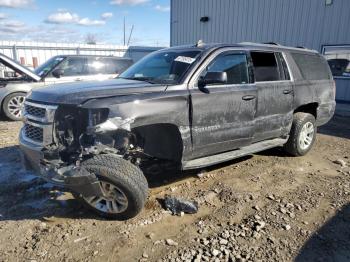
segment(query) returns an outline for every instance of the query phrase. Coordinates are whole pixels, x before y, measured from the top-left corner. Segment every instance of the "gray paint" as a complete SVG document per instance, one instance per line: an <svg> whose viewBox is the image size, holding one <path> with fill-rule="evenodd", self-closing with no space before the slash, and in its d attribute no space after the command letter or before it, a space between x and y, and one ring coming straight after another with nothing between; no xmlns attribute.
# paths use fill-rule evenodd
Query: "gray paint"
<svg viewBox="0 0 350 262"><path fill-rule="evenodd" d="M345 78L336 78L336 100L342 102L350 102L350 80Z"/></svg>
<svg viewBox="0 0 350 262"><path fill-rule="evenodd" d="M171 0L171 46L197 43L200 39L206 42L213 42L236 43L249 41L254 42L275 42L289 46L302 46L322 52L322 45L350 45L350 0L333 0L333 4L326 6L326 0ZM350 101L350 80L336 79L337 87L337 100ZM209 16L209 22L200 22L201 16Z"/></svg>

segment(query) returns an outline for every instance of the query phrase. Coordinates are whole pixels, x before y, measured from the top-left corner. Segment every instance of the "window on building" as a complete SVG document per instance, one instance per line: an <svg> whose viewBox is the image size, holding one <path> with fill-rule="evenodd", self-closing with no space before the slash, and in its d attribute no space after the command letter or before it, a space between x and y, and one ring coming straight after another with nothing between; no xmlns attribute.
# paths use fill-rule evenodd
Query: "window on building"
<svg viewBox="0 0 350 262"><path fill-rule="evenodd" d="M319 80L330 79L330 74L326 60L321 56L317 54L296 53L292 53L292 56L294 60L299 68L304 79L309 80Z"/></svg>
<svg viewBox="0 0 350 262"><path fill-rule="evenodd" d="M203 77L207 72L226 72L227 76L227 84L244 84L248 83L248 76L247 59L245 54L222 54L215 58L209 65L206 70L202 74Z"/></svg>
<svg viewBox="0 0 350 262"><path fill-rule="evenodd" d="M323 49L323 53L328 62L329 65L332 73L335 78L349 78L350 80L350 45L345 45L343 46L324 46Z"/></svg>
<svg viewBox="0 0 350 262"><path fill-rule="evenodd" d="M283 78L280 73L275 53L271 52L251 52L251 55L253 63L254 70L255 82L272 81L278 81L283 80Z"/></svg>

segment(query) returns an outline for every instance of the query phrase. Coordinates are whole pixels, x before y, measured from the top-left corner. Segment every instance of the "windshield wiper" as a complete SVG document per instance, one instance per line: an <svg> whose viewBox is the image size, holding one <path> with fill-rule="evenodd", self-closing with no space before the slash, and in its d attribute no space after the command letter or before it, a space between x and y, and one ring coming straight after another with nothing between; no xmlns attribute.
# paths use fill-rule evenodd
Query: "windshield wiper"
<svg viewBox="0 0 350 262"><path fill-rule="evenodd" d="M158 82L153 81L154 78L150 77L121 77L119 78L130 80L142 81L147 82L152 84L156 84Z"/></svg>

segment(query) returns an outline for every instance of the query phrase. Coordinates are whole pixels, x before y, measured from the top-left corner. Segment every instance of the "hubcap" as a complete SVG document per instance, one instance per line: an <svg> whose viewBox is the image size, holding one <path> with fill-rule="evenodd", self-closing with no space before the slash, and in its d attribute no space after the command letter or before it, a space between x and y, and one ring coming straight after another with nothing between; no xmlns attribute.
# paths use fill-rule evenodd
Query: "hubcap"
<svg viewBox="0 0 350 262"><path fill-rule="evenodd" d="M16 96L14 97L13 97L9 100L7 108L8 108L8 112L16 118L21 118L22 116L22 110L24 106L25 98L25 96Z"/></svg>
<svg viewBox="0 0 350 262"><path fill-rule="evenodd" d="M304 150L308 149L310 146L313 140L314 134L314 125L310 122L308 122L304 124L300 133L299 140L299 144L301 149Z"/></svg>
<svg viewBox="0 0 350 262"><path fill-rule="evenodd" d="M114 185L110 183L104 181L100 181L100 183L104 196L100 197L101 196L84 197L84 200L91 206L102 212L107 213L114 213L112 214L120 213L126 210L128 206L128 200L127 198L121 189Z"/></svg>

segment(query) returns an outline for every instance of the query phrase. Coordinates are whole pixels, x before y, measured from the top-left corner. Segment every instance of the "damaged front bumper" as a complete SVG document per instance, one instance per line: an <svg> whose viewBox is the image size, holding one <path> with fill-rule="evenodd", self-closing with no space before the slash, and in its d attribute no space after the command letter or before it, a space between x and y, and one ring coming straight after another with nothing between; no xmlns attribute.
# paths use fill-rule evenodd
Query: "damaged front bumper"
<svg viewBox="0 0 350 262"><path fill-rule="evenodd" d="M34 170L38 175L40 177L54 184L65 188L71 191L81 194L84 196L104 196L98 180L95 174L89 173L84 167L80 167L72 165L69 166L59 167L58 168L51 164L42 162L43 156L42 147L36 145L29 142L24 139L21 133L19 139L21 152L22 162L23 166L28 170Z"/></svg>

